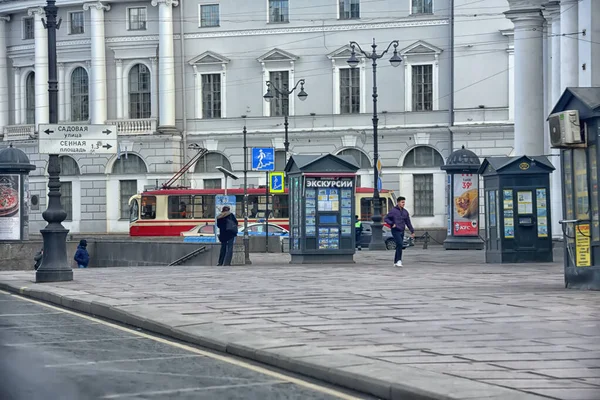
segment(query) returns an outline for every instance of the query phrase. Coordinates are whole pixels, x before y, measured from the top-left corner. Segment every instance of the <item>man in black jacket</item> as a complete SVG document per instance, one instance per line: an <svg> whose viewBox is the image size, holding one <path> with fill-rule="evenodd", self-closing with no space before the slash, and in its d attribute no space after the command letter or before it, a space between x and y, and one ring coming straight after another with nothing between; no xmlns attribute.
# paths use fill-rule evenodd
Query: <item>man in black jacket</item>
<svg viewBox="0 0 600 400"><path fill-rule="evenodd" d="M219 239L221 243L221 248L219 257L218 266L227 266L231 265L232 255L233 257L233 247L238 231L238 222L234 215L230 212L230 208L228 206L224 206L221 213L217 217L217 226L219 229Z"/></svg>

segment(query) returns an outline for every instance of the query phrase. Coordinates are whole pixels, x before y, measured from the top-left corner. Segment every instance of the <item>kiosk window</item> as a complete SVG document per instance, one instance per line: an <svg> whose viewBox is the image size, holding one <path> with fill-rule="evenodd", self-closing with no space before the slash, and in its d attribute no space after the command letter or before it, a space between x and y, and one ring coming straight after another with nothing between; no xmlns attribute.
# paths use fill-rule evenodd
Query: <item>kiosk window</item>
<svg viewBox="0 0 600 400"><path fill-rule="evenodd" d="M596 144L588 146L589 156L590 177L591 197L592 228L592 240L596 241L600 240L600 224L599 205L598 180Z"/></svg>
<svg viewBox="0 0 600 400"><path fill-rule="evenodd" d="M563 162L564 180L563 182L565 194L565 213L566 219L574 219L575 215L573 200L573 180L572 157L572 148L567 150L563 150Z"/></svg>
<svg viewBox="0 0 600 400"><path fill-rule="evenodd" d="M573 159L574 169L575 198L576 200L575 205L576 219L589 219L590 215L588 191L587 166L585 149L574 149Z"/></svg>
<svg viewBox="0 0 600 400"><path fill-rule="evenodd" d="M145 220L146 219L156 219L156 196L142 196L141 201L142 206L141 215L141 219Z"/></svg>

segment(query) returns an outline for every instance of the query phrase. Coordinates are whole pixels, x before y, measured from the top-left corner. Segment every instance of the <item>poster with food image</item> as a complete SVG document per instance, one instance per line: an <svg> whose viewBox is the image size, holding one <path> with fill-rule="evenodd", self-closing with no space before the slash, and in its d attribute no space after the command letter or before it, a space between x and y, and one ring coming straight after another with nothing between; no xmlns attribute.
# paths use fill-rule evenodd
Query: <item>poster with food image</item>
<svg viewBox="0 0 600 400"><path fill-rule="evenodd" d="M0 175L0 240L20 240L20 198L19 175Z"/></svg>
<svg viewBox="0 0 600 400"><path fill-rule="evenodd" d="M453 215L454 217L453 232L454 236L478 236L479 204L478 175L468 174L456 174L454 177L454 194L453 205L454 211Z"/></svg>

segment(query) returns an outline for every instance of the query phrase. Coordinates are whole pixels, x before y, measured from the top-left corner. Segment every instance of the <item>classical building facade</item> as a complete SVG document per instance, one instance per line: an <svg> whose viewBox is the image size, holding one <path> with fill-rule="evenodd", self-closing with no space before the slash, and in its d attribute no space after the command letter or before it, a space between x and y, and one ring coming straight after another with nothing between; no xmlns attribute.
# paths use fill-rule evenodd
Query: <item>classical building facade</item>
<svg viewBox="0 0 600 400"><path fill-rule="evenodd" d="M544 112L529 111L531 96L546 97L538 79L514 75L533 73L533 67L520 63L530 50L515 13L505 0L474 2L467 0L275 0L253 1L199 0L57 1L62 24L58 32L59 120L71 123L113 124L118 128L120 151L116 156L62 156L63 202L69 215L64 225L73 232L102 233L127 232L128 225L127 199L147 186L164 182L196 153L187 147L195 143L210 150L189 172L190 183L197 188L218 188L225 182L214 166L221 165L234 171L243 170L242 127L247 125L249 146L277 148L277 168L282 170L284 157L283 114L289 114L290 154L329 152L354 155L361 166L359 173L361 186L373 186L372 85L372 64L357 52L360 62L357 68L349 69L350 41L357 41L366 52L375 39L380 52L396 39L403 63L396 69L389 64L393 48L378 63L379 154L383 164L383 187L405 196L418 229L446 229L445 206L445 174L439 168L452 151L464 146L481 156L513 154L520 146L515 147L513 120L534 114L538 125L526 125L520 135L527 138L532 128L544 130ZM47 156L38 154L36 126L48 122L47 67L47 35L43 23L43 1L25 0L0 2L0 62L0 108L1 146L12 143L26 152L38 167L31 177L31 195L40 199L31 213L31 233L45 226L40 214L46 208ZM559 15L535 1L530 20L539 23L540 45L559 40L548 31ZM271 103L263 100L267 80L283 88L292 88L299 79L305 79L306 101L278 96ZM250 173L250 184L265 184L264 174ZM579 18L590 18L581 11L590 0L579 2ZM537 147L541 135L525 143ZM240 181L229 181L230 187L239 187ZM596 64L588 60L590 72Z"/></svg>

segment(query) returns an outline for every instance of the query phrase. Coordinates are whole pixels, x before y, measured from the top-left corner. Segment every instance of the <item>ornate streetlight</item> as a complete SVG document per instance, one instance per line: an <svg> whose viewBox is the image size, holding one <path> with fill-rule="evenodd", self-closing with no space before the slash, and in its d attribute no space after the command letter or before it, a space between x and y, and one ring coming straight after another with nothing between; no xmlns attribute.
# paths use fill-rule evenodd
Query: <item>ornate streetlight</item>
<svg viewBox="0 0 600 400"><path fill-rule="evenodd" d="M383 238L382 231L383 227L382 223L381 206L379 190L379 181L378 162L379 158L378 149L378 125L377 102L377 60L383 57L390 49L393 44L394 50L390 62L393 67L397 67L401 64L402 60L397 51L397 48L399 44L398 40L391 41L386 50L379 54L376 51L377 46L373 38L372 50L371 54L363 51L359 44L353 41L350 42L352 52L350 57L346 62L353 68L359 65L359 60L356 55L356 47L362 53L365 58L372 60L373 72L373 88L372 92L373 102L373 116L372 120L373 124L374 158L374 183L373 204L374 208L372 218L372 232L371 241L369 245L369 250L385 250L386 248Z"/></svg>
<svg viewBox="0 0 600 400"><path fill-rule="evenodd" d="M288 117L289 99L289 95L293 93L298 87L300 84L300 91L297 96L301 101L305 101L308 95L304 90L305 79L300 79L291 90L283 90L277 87L270 81L266 81L267 91L263 97L268 103L275 97L273 93L272 89L283 96L288 100L288 107L283 107L284 117L285 138L284 143L284 147L286 155L285 161L287 164L287 159L289 150L288 129Z"/></svg>

